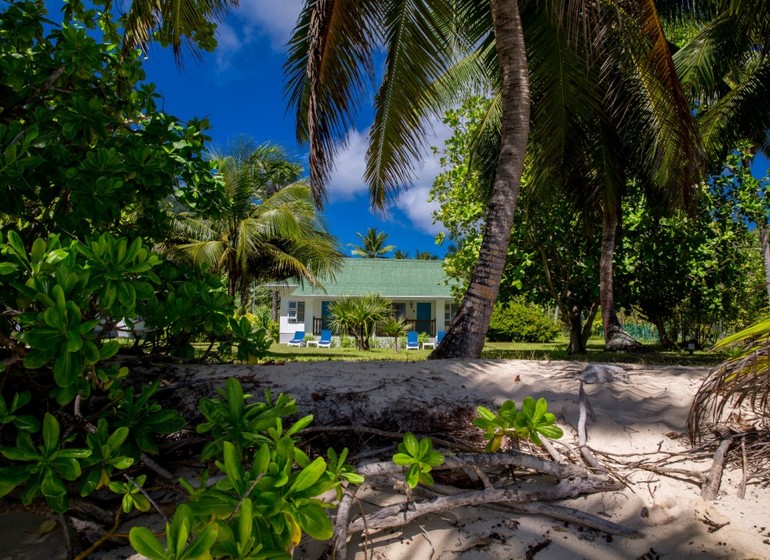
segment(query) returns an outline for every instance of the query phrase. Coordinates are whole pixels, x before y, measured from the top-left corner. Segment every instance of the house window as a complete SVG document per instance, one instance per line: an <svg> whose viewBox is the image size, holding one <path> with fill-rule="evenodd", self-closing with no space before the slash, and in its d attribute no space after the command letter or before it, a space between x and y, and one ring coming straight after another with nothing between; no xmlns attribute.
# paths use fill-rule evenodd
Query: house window
<svg viewBox="0 0 770 560"><path fill-rule="evenodd" d="M447 327L449 326L454 318L457 314L459 310L459 304L455 303L445 304L444 313L444 322Z"/></svg>
<svg viewBox="0 0 770 560"><path fill-rule="evenodd" d="M397 318L402 318L406 316L406 303L393 303L392 305L394 316Z"/></svg>
<svg viewBox="0 0 770 560"><path fill-rule="evenodd" d="M288 324L304 324L305 320L305 302L299 301L288 301Z"/></svg>

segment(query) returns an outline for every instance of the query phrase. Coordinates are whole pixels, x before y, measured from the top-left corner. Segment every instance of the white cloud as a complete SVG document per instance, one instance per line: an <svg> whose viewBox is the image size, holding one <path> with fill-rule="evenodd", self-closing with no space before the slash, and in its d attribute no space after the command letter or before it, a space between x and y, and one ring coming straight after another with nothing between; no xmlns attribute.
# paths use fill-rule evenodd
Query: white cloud
<svg viewBox="0 0 770 560"><path fill-rule="evenodd" d="M415 228L434 235L443 230L442 224L434 224L432 213L437 207L437 203L427 201L435 177L442 171L437 157L427 148L419 161L415 162L415 175L412 187L404 190L394 202L394 206L404 214ZM347 146L336 154L335 161L335 169L329 182L329 201L348 200L369 192L363 177L365 168L365 159L368 142L368 131L353 130L349 133ZM451 130L435 118L429 124L429 132L425 145L441 147L446 139L451 135ZM389 219L395 219L391 212L387 212Z"/></svg>
<svg viewBox="0 0 770 560"><path fill-rule="evenodd" d="M330 178L328 190L330 200L349 200L361 193L367 192L368 188L363 178L365 167L365 160L368 143L368 130L360 131L354 129L349 132L346 147L338 152L334 159L334 170Z"/></svg>
<svg viewBox="0 0 770 560"><path fill-rule="evenodd" d="M294 28L303 4L302 0L241 0L240 5L236 13L246 26L253 27L270 38L274 50L283 50Z"/></svg>
<svg viewBox="0 0 770 560"><path fill-rule="evenodd" d="M226 70L230 67L233 56L256 41L260 37L268 37L272 50L279 51L284 50L293 30L302 7L302 0L241 0L240 6L231 13L227 21L218 25L217 32L218 46L216 52L216 58L220 72Z"/></svg>

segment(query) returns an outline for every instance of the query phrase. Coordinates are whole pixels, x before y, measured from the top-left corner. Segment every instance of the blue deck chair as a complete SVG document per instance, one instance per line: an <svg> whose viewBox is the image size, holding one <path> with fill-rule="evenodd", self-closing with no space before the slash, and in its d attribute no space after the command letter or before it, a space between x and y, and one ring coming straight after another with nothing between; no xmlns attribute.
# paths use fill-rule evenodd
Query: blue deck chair
<svg viewBox="0 0 770 560"><path fill-rule="evenodd" d="M442 341L446 333L445 331L438 331L437 333L436 344L440 344Z"/></svg>
<svg viewBox="0 0 770 560"><path fill-rule="evenodd" d="M317 345L320 348L330 348L332 340L332 332L329 330L322 330L321 337Z"/></svg>
<svg viewBox="0 0 770 560"><path fill-rule="evenodd" d="M293 339L292 339L287 342L288 346L302 346L304 343L305 334L304 331L296 331Z"/></svg>
<svg viewBox="0 0 770 560"><path fill-rule="evenodd" d="M419 350L418 333L415 331L409 331L407 334L407 339L406 350Z"/></svg>

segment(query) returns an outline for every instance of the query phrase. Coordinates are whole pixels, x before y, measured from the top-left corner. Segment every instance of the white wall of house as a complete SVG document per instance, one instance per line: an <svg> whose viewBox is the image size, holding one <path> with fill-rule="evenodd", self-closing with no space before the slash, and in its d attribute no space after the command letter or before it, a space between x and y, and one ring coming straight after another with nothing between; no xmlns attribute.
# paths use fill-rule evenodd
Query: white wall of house
<svg viewBox="0 0 770 560"><path fill-rule="evenodd" d="M285 343L292 339L296 331L303 330L306 334L313 334L313 318L322 318L322 302L337 299L326 296L314 297L293 297L288 290L281 294L279 317L280 333L280 342ZM416 320L417 303L431 303L432 318L436 321L436 331L447 330L449 326L447 320L447 311L453 302L442 299L410 298L393 299L393 304L404 304L405 318L409 320ZM295 310L297 304L304 304L304 318L297 322L290 322L290 307Z"/></svg>
<svg viewBox="0 0 770 560"><path fill-rule="evenodd" d="M284 294L281 299L279 316L280 334L280 343L285 343L292 339L296 331L303 330L306 334L312 332L312 328L313 298L298 298ZM294 323L294 319L290 317L290 309L293 304L301 304L304 308L304 317L298 317L298 321Z"/></svg>

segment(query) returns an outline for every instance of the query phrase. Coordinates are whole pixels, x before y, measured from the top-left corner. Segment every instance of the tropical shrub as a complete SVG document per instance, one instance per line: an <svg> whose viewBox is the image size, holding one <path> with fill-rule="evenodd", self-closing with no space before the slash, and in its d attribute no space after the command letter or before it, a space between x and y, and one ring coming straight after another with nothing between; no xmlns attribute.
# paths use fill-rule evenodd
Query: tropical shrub
<svg viewBox="0 0 770 560"><path fill-rule="evenodd" d="M549 317L534 305L514 301L507 304L497 304L493 312L487 336L488 340L495 342L552 342L561 331L560 327Z"/></svg>
<svg viewBox="0 0 770 560"><path fill-rule="evenodd" d="M554 440L563 437L563 430L556 425L555 414L547 412L547 402L543 397L536 401L531 397L526 397L523 402L522 408L518 409L513 401L509 400L505 401L497 412L482 406L477 407L478 417L472 422L484 431L484 437L489 440L485 450L491 452L498 451L506 437L517 443L519 439L527 439L538 445L542 445L541 435Z"/></svg>
<svg viewBox="0 0 770 560"><path fill-rule="evenodd" d="M371 346L371 339L375 332L375 329L392 315L392 308L390 302L378 295L370 295L362 297L347 297L334 301L329 308L331 316L330 328L340 334L348 334L355 339L357 350L369 350Z"/></svg>

